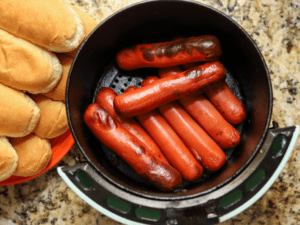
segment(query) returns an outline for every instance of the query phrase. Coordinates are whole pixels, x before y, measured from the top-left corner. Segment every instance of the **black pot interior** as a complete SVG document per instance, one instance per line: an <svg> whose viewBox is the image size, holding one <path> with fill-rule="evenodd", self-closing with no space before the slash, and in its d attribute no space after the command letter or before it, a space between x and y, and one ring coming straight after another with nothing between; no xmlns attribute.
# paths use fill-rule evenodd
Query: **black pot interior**
<svg viewBox="0 0 300 225"><path fill-rule="evenodd" d="M148 197L163 198L177 198L204 194L213 190L230 181L242 171L256 154L263 140L269 124L272 105L272 93L267 68L258 49L248 35L238 25L223 14L213 9L195 2L187 1L150 1L133 5L120 11L101 23L94 31L85 42L74 61L68 80L66 102L70 127L75 140L81 150L91 164L101 174L114 184L131 192ZM93 101L94 96L100 86L107 86L116 90L119 94L130 85L139 85L140 81L150 75L157 76L157 69L142 69L134 71L122 71L115 64L114 58L117 52L123 48L142 43L151 43L169 41L178 36L198 36L211 33L219 38L223 49L223 53L220 60L228 72L227 84L245 105L247 110L247 120L235 127L241 132L242 140L239 146L234 149L226 151L227 163L220 171L213 173L206 172L199 180L189 183L185 181L179 189L171 193L162 193L144 181L125 163L97 140L84 123L83 116L86 109Z"/></svg>

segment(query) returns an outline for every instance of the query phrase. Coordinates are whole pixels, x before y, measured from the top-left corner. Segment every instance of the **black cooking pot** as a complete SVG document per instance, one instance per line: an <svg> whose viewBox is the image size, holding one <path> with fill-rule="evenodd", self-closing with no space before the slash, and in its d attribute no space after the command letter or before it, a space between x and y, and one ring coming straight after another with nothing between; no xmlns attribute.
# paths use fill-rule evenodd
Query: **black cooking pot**
<svg viewBox="0 0 300 225"><path fill-rule="evenodd" d="M202 224L216 223L229 218L249 206L258 192L267 188L272 178L279 167L280 163L285 163L290 153L286 153L296 127L281 129L269 129L272 107L272 92L270 80L267 68L262 56L257 47L246 32L236 23L227 16L212 8L193 1L185 1L167 0L165 1L148 1L133 5L121 10L101 23L90 35L83 44L75 59L71 68L67 85L66 100L67 112L71 131L76 142L87 161L71 168L58 168L59 173L76 193L95 208L121 222L131 224ZM83 116L86 109L93 101L98 90L103 86L110 87L120 94L129 86L135 85L139 86L142 80L148 76L157 76L157 69L149 68L132 71L122 71L116 66L115 59L116 53L123 48L142 43L151 43L169 41L177 36L197 36L208 34L217 36L222 44L223 53L220 59L227 72L226 82L239 99L244 103L247 111L247 118L243 123L236 126L242 137L241 142L236 148L226 151L227 162L222 169L214 173L205 172L203 176L194 182L184 182L179 189L169 193L159 191L142 179L121 159L99 142L84 123Z"/></svg>

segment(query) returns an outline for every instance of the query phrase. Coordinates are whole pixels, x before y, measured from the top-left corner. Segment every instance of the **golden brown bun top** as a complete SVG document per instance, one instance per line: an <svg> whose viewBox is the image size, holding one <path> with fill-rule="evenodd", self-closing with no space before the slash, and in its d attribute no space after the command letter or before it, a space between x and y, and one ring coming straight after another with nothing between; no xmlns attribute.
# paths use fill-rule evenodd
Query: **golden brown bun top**
<svg viewBox="0 0 300 225"><path fill-rule="evenodd" d="M79 8L75 6L71 5L70 6L79 16L83 22L85 27L85 34L84 41L87 37L94 29L98 24L93 18ZM80 45L78 48L70 52L67 52L66 54L71 57L74 58L76 55L80 47Z"/></svg>
<svg viewBox="0 0 300 225"><path fill-rule="evenodd" d="M3 137L0 137L0 181L2 181L10 177L14 172L17 166L18 161L18 157L15 150L8 141L7 138Z"/></svg>
<svg viewBox="0 0 300 225"><path fill-rule="evenodd" d="M47 138L49 139L54 138L62 134L67 131L68 127L68 123L65 104L59 101L54 101L51 99L47 97L40 95L30 95L31 98L35 101L37 105L40 109L41 116L39 121L37 125L33 131L36 135L42 138Z"/></svg>
<svg viewBox="0 0 300 225"><path fill-rule="evenodd" d="M0 83L0 136L20 137L28 135L34 129L37 124L40 117L40 110L33 100L23 93L8 87Z"/></svg>
<svg viewBox="0 0 300 225"><path fill-rule="evenodd" d="M27 91L31 93L41 93L50 91L58 82L62 74L62 68L57 57L53 53L46 50L18 37L0 29L0 46L1 44L0 53L0 82L15 89Z"/></svg>
<svg viewBox="0 0 300 225"><path fill-rule="evenodd" d="M19 161L16 169L13 175L26 177L28 176L32 176L42 171L48 164L51 158L52 153L51 148L50 142L46 139L42 139L37 136L33 134L30 134L25 137L17 138L9 138L10 142L16 151L19 158Z"/></svg>
<svg viewBox="0 0 300 225"><path fill-rule="evenodd" d="M0 28L38 45L43 46L49 49L49 48L62 45L65 39L70 39L74 36L78 26L73 14L64 2L60 0L1 0L0 9Z"/></svg>
<svg viewBox="0 0 300 225"><path fill-rule="evenodd" d="M53 100L61 101L65 102L65 98L66 86L69 73L73 60L74 59L64 54L56 54L61 64L63 69L62 76L58 84L49 92L42 94L43 95L48 97L52 99Z"/></svg>

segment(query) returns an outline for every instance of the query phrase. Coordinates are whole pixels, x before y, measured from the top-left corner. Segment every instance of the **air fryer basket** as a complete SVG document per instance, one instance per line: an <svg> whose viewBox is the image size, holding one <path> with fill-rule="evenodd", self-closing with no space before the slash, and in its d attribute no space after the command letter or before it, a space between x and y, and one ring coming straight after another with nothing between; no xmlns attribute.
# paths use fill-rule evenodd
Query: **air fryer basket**
<svg viewBox="0 0 300 225"><path fill-rule="evenodd" d="M130 202L134 209L143 206L152 207L159 210L162 216L159 222L147 220L147 223L162 223L169 221L172 225L172 218L181 223L210 221L214 223L218 221L218 216L228 214L227 208L221 209L216 200L243 183L268 155L269 149L280 132L276 130L269 130L272 107L272 90L267 67L258 49L247 33L237 24L228 17L212 8L195 2L170 0L171 1L148 1L130 6L116 13L101 23L92 33L83 44L73 63L68 80L66 96L66 104L70 128L76 142L88 162L77 167L58 170L65 180L69 179L68 184L86 195L79 194L83 198L95 198L91 204L95 208L99 207L110 216L109 207L105 206L105 200L110 193ZM128 87L132 85L139 86L142 80L148 76L157 76L157 69L149 68L132 71L122 71L115 65L115 56L118 51L126 47L142 43L150 43L168 41L177 36L198 36L210 33L218 37L224 50L220 60L227 72L226 82L233 91L245 105L247 112L247 119L236 127L241 133L241 142L236 148L226 151L227 163L220 171L213 173L206 172L201 178L193 182L184 182L178 190L170 193L164 193L154 188L139 177L127 164L99 142L84 123L83 116L88 105L92 103L99 88L103 86L112 87L119 95ZM76 183L76 171L85 171L87 178L93 180L94 184L88 188L84 187L74 187L72 182ZM143 222L142 218L134 218L132 210L126 213L110 209L121 218L130 218L130 221ZM286 151L293 132L284 130L286 145L282 145L282 150ZM275 171L277 165L284 162L285 158L277 159L277 164L273 163L268 170ZM101 194L95 194L101 188Z"/></svg>
<svg viewBox="0 0 300 225"><path fill-rule="evenodd" d="M98 27L88 39L77 56L70 73L67 97L67 105L70 115L71 129L84 154L96 170L112 182L128 190L146 196L166 197L187 196L204 193L208 190L216 187L236 175L238 171L243 169L251 158L259 149L268 128L272 105L272 95L270 82L266 66L252 40L231 20L224 20L222 15L213 10L209 13L196 3L180 1L153 1L148 4L140 4L121 11L108 19ZM120 171L117 166L120 161L116 156L114 160L108 160L105 149L92 134L83 121L83 114L88 105L92 103L98 85L113 87L119 93L126 88L122 81L130 79L137 84L147 75L157 75L157 69L142 69L138 71L120 71L114 64L115 54L121 49L135 44L168 41L177 36L198 36L204 34L211 34L217 36L222 44L223 52L220 61L238 84L239 88L234 82L228 83L239 95L246 107L248 116L244 123L238 126L242 138L240 145L230 152L228 162L222 170L209 176L204 182L192 182L184 186L185 192L177 191L173 193L164 194L148 185L144 185L138 178L134 179Z"/></svg>

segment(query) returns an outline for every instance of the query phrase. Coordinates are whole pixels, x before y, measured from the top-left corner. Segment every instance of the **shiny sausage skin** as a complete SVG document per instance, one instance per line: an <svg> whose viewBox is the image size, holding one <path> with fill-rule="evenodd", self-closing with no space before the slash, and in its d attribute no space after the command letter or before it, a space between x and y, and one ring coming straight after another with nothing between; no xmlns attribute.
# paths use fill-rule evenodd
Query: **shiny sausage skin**
<svg viewBox="0 0 300 225"><path fill-rule="evenodd" d="M110 88L104 87L99 90L99 91L96 96L96 102L100 104L103 108L107 110L110 115L114 118L116 118L123 128L124 128L139 139L141 141L159 158L167 164L170 164L161 152L159 148L149 135L147 133L137 122L133 117L131 118L124 118L117 115L114 109L113 104L114 99L117 95L114 90Z"/></svg>
<svg viewBox="0 0 300 225"><path fill-rule="evenodd" d="M168 77L174 75L175 75L182 72L183 70L178 66L172 66L174 67L170 67L160 68L158 71L159 77Z"/></svg>
<svg viewBox="0 0 300 225"><path fill-rule="evenodd" d="M230 89L225 82L220 82L219 84L209 87L205 92L206 95L210 101L221 114L229 123L234 124L238 124L242 122L242 121L246 119L246 110L244 104L239 101L239 100L233 93ZM185 70L188 70L193 68L199 65L199 61L198 63L193 63L181 65Z"/></svg>
<svg viewBox="0 0 300 225"><path fill-rule="evenodd" d="M210 62L205 64L169 77L163 78L149 85L133 91L129 93L124 93L115 97L114 103L114 107L117 113L123 117L129 117L148 112L166 103L183 97L191 92L196 91L202 92L210 86L219 82L224 81L226 73L224 68L220 62Z"/></svg>
<svg viewBox="0 0 300 225"><path fill-rule="evenodd" d="M229 88L225 82L223 82L219 84L209 88L207 90L205 93L208 98L210 101L217 109L229 123L234 124L238 124L245 120L247 115L246 114L246 110L244 104L239 101L239 100L233 93Z"/></svg>
<svg viewBox="0 0 300 225"><path fill-rule="evenodd" d="M169 67L182 64L200 61L213 61L218 60L221 55L222 51L221 46L219 40L215 36L209 35L204 35L197 37L184 38L177 40L175 40L168 42L149 44L145 44L137 45L133 47L124 49L117 53L116 58L117 63L120 68L124 70L132 70L145 67L155 67L159 68L164 67Z"/></svg>
<svg viewBox="0 0 300 225"><path fill-rule="evenodd" d="M139 122L149 134L160 148L163 153L173 167L179 172L180 172L183 178L188 181L192 181L195 180L201 176L203 172L203 168L197 161L193 155L189 150L184 144L175 132L157 110L152 110L152 111L142 114L136 116ZM132 87L127 91L134 91L134 89L139 89L136 87Z"/></svg>
<svg viewBox="0 0 300 225"><path fill-rule="evenodd" d="M177 101L173 101L159 107L158 108L159 112L163 115L164 119L168 122L184 143L202 165L205 168L209 171L215 171L221 168L225 164L226 160L226 156L220 147L216 143L194 120L182 107ZM142 86L149 84L159 79L160 78L154 77L149 77L143 81Z"/></svg>
<svg viewBox="0 0 300 225"><path fill-rule="evenodd" d="M97 138L105 145L113 151L123 159L142 177L147 180L156 187L163 191L170 191L174 190L180 186L182 182L182 178L178 171L169 165L165 163L153 154L147 146L125 129L112 117L109 114L106 110L97 103L92 103L87 109L84 115L84 121Z"/></svg>
<svg viewBox="0 0 300 225"><path fill-rule="evenodd" d="M190 95L183 98L179 99L180 104L183 106L187 113L189 113L198 123L222 149L230 149L237 146L240 142L241 138L239 133L232 125L227 122L219 112L212 104L211 102L206 99L203 95L199 93L200 94L194 95ZM169 74L159 73L160 77L164 77ZM174 70L178 72L178 67Z"/></svg>

